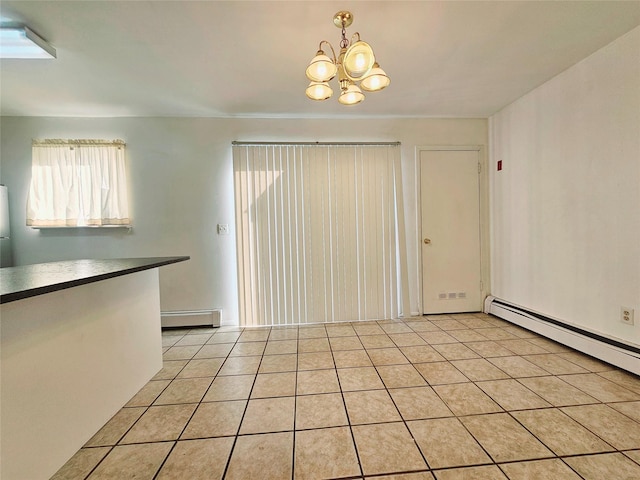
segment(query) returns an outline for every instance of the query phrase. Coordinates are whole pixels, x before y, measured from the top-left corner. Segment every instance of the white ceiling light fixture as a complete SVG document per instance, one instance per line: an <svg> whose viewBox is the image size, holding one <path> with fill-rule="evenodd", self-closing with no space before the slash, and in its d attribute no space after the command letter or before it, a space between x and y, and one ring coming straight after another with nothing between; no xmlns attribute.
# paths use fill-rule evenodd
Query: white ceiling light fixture
<svg viewBox="0 0 640 480"><path fill-rule="evenodd" d="M0 27L0 58L23 59L49 59L56 58L56 49L35 33L26 26L18 27L13 26L11 27Z"/></svg>
<svg viewBox="0 0 640 480"><path fill-rule="evenodd" d="M333 92L328 82L337 75L341 91L338 101L345 105L354 105L363 101L365 97L362 90L373 92L381 90L390 85L390 79L380 67L376 60L371 46L360 39L360 35L357 31L352 37L350 42L346 37L346 30L353 22L353 15L347 11L340 11L334 15L333 21L336 26L342 30L342 38L340 42L340 53L337 59L332 44L325 40L321 41L316 55L311 61L306 70L306 76L311 82L305 92L310 99L320 101L330 98ZM332 52L333 59L326 55L322 48L323 44L328 45Z"/></svg>

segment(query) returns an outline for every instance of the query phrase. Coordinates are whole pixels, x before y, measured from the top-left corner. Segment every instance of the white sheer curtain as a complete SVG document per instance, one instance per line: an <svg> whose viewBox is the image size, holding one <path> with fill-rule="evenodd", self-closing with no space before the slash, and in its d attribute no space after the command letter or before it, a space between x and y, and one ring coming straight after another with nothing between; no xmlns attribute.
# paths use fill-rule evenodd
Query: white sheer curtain
<svg viewBox="0 0 640 480"><path fill-rule="evenodd" d="M27 225L45 227L124 225L130 225L128 206L125 155L125 146L123 142L79 141L45 141L34 143L32 149L32 176L27 205Z"/></svg>
<svg viewBox="0 0 640 480"><path fill-rule="evenodd" d="M240 315L241 325L270 325L396 318L409 310L399 145L238 145L234 146L234 162Z"/></svg>

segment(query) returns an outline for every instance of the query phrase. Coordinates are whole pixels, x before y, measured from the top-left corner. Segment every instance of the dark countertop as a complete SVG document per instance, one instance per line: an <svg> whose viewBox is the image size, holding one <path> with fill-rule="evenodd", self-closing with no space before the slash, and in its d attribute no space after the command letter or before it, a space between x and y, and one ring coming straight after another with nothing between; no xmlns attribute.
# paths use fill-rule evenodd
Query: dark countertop
<svg viewBox="0 0 640 480"><path fill-rule="evenodd" d="M171 257L132 258L120 259L88 259L63 261L22 266L0 268L0 303L5 303L40 295L120 276L188 260L189 256Z"/></svg>

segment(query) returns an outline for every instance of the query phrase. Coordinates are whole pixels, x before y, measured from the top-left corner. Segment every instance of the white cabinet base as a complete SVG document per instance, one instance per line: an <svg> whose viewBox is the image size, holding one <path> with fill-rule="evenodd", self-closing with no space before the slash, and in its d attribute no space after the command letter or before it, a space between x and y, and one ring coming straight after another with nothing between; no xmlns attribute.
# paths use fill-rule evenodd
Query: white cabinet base
<svg viewBox="0 0 640 480"><path fill-rule="evenodd" d="M162 358L158 269L154 268L135 273L3 304L0 311L1 409L0 477L4 480L29 480L48 479L162 367Z"/></svg>

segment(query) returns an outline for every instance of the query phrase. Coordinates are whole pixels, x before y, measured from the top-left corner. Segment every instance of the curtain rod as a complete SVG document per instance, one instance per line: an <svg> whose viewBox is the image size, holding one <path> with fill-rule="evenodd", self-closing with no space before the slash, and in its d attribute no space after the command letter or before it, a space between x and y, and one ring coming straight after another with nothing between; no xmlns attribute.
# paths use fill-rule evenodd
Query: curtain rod
<svg viewBox="0 0 640 480"><path fill-rule="evenodd" d="M112 140L86 139L32 139L32 145L101 145L111 145L124 146L127 144L122 140L118 139Z"/></svg>
<svg viewBox="0 0 640 480"><path fill-rule="evenodd" d="M398 146L402 144L399 142L264 142L252 141L248 142L238 141L233 141L232 146Z"/></svg>

